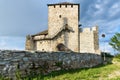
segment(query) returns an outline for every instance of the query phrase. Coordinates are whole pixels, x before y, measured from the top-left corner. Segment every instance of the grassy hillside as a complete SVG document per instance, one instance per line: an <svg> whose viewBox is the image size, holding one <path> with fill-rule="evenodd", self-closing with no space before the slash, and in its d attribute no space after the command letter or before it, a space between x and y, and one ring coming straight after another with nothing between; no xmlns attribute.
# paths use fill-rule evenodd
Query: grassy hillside
<svg viewBox="0 0 120 80"><path fill-rule="evenodd" d="M82 69L70 70L66 70L56 71L49 74L45 76L41 75L32 76L31 74L29 77L22 79L23 80L120 80L120 57L116 57L115 59L114 57L112 64L102 65L97 67L86 69Z"/></svg>

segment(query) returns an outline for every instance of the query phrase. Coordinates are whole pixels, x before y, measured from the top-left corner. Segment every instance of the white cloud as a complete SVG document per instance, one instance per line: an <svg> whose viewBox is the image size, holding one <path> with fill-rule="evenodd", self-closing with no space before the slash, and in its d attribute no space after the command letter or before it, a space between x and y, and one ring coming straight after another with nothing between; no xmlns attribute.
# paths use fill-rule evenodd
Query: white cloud
<svg viewBox="0 0 120 80"><path fill-rule="evenodd" d="M95 8L97 9L100 9L101 7L101 5L97 4L95 4Z"/></svg>
<svg viewBox="0 0 120 80"><path fill-rule="evenodd" d="M120 13L120 2L116 2L118 3L113 4L109 10L109 16L112 17Z"/></svg>

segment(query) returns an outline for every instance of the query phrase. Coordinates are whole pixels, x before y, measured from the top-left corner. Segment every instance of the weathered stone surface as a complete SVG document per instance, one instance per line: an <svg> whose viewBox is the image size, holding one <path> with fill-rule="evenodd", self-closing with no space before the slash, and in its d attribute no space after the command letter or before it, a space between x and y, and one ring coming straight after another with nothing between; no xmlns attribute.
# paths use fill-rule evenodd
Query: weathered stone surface
<svg viewBox="0 0 120 80"><path fill-rule="evenodd" d="M34 72L35 73L41 73L46 74L56 70L67 69L74 69L78 68L91 67L95 66L99 64L101 64L102 60L101 61L101 56L96 54L84 53L80 53L68 52L70 53L64 52L51 52L53 53L47 52L39 52L33 51L35 52L21 51L13 51L3 50L5 51L0 51L0 58L3 58L0 61L0 71L1 75L5 76L6 78L6 76L12 78L14 78L16 75L16 73L19 69L20 74L24 77L24 76Z"/></svg>

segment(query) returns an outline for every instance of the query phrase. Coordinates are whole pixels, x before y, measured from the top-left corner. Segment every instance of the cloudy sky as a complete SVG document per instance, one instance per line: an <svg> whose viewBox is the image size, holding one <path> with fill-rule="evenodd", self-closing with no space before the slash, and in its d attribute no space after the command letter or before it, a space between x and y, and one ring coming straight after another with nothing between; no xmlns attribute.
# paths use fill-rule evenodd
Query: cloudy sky
<svg viewBox="0 0 120 80"><path fill-rule="evenodd" d="M81 23L83 28L86 27L90 27L96 25L100 26L99 27L99 32L100 48L101 50L105 50L104 49L109 52L114 50L108 45L108 41L109 42L111 37L117 32L120 32L120 0L0 0L0 49L17 49L24 50L25 44L25 38L27 34L33 34L41 31L47 29L48 21L48 11L47 4L54 3L64 2L68 2L79 3L80 5L80 23ZM102 33L106 34L106 38L104 40L101 36ZM106 46L105 48L104 45ZM103 43L105 42L105 44Z"/></svg>

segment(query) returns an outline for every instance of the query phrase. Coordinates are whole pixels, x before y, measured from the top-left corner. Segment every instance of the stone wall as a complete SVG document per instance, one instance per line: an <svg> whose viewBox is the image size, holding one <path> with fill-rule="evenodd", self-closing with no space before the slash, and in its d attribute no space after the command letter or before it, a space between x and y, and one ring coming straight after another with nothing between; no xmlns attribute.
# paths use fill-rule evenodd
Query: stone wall
<svg viewBox="0 0 120 80"><path fill-rule="evenodd" d="M35 48L35 44L31 36L29 35L26 36L26 40L25 49L28 50L34 50Z"/></svg>
<svg viewBox="0 0 120 80"><path fill-rule="evenodd" d="M64 43L64 34L63 36L64 32L60 32L62 33L59 33L56 37L51 40L51 39L42 40L38 40L34 41L35 43L35 49L33 50L42 51L43 52L44 51L48 52L53 51L59 51L57 49L57 45L61 43L65 44ZM32 39L36 40L34 39L41 36L40 34L39 36L36 36Z"/></svg>
<svg viewBox="0 0 120 80"><path fill-rule="evenodd" d="M98 28L96 25L95 27L89 28L83 28L80 32L80 52L83 53L89 52L90 53L95 53L100 54L99 46L98 33Z"/></svg>
<svg viewBox="0 0 120 80"><path fill-rule="evenodd" d="M36 50L41 51L50 51L51 49L50 50L51 45L51 41L49 40L42 40L40 41L35 41L36 45Z"/></svg>
<svg viewBox="0 0 120 80"><path fill-rule="evenodd" d="M19 70L20 74L24 77L25 75L29 75L31 73L40 73L45 74L49 73L53 71L64 69L73 69L80 68L91 67L95 66L99 64L101 64L102 60L101 61L101 56L96 54L84 53L65 52L35 52L19 51L13 51L3 50L5 51L0 51L0 71L1 75L6 76L12 78L14 78L16 74L17 70Z"/></svg>

